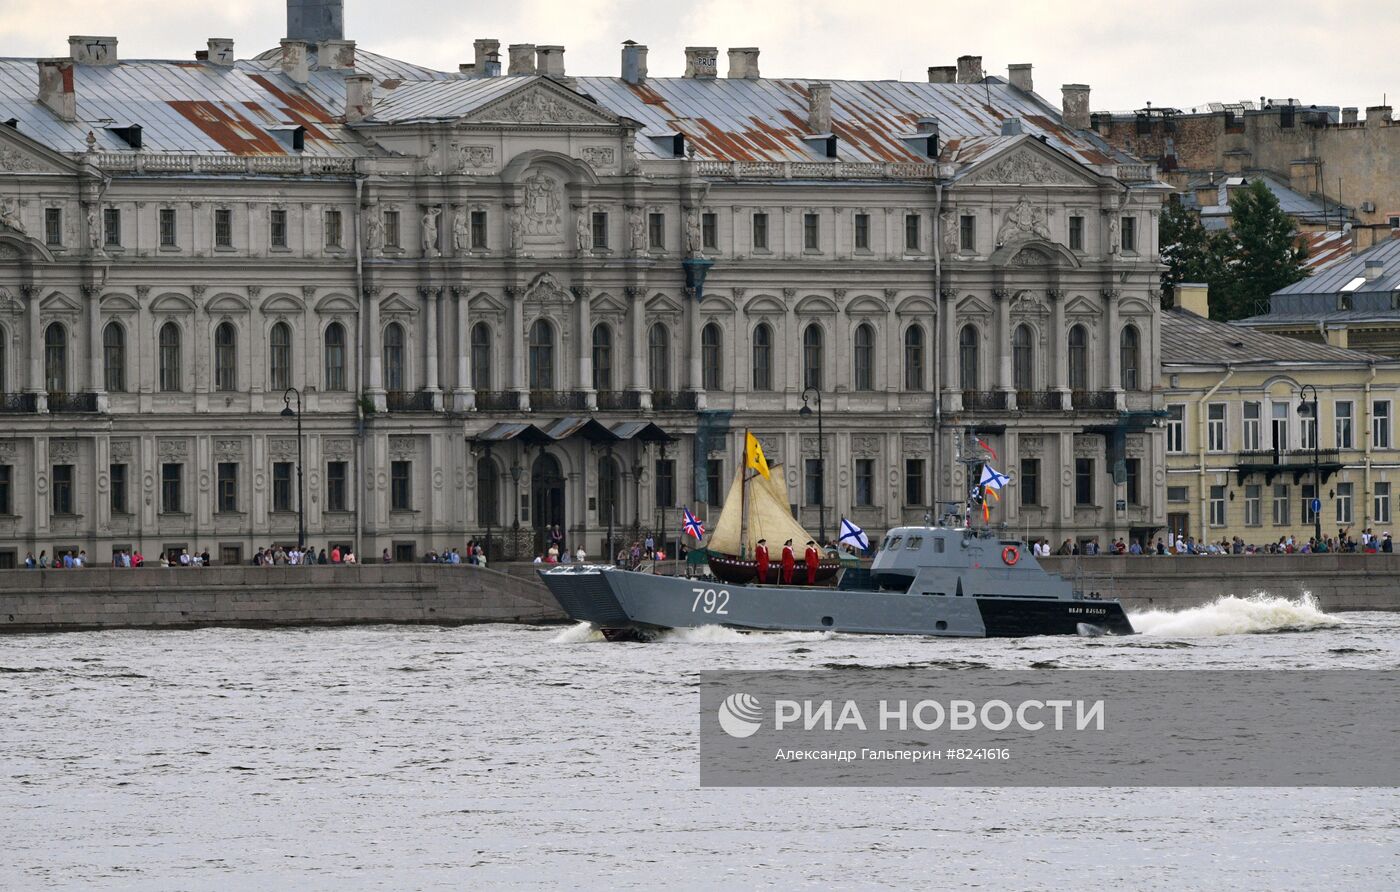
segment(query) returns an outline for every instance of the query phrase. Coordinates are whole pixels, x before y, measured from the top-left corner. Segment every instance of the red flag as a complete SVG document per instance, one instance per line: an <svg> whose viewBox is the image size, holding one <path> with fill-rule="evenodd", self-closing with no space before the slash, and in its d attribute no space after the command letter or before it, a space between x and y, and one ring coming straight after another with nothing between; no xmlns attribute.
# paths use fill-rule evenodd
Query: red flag
<svg viewBox="0 0 1400 892"><path fill-rule="evenodd" d="M990 453L992 458L999 461L999 459L995 451L983 440L979 438L976 441L979 447Z"/></svg>

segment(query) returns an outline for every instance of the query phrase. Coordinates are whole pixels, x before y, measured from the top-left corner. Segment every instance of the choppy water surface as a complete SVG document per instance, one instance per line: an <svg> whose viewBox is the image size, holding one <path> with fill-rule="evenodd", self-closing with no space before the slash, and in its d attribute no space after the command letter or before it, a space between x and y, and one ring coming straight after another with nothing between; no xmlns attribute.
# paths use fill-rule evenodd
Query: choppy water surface
<svg viewBox="0 0 1400 892"><path fill-rule="evenodd" d="M104 632L0 638L0 888L462 888L509 885L815 887L892 885L925 887L1190 889L1380 889L1400 883L1400 794L1389 790L964 790L738 790L697 788L695 670L869 666L1033 668L1400 668L1400 614L1322 615L1305 603L1228 601L1194 611L1134 616L1144 635L1120 639L964 640L698 632L643 644L602 644L584 628L502 626Z"/></svg>

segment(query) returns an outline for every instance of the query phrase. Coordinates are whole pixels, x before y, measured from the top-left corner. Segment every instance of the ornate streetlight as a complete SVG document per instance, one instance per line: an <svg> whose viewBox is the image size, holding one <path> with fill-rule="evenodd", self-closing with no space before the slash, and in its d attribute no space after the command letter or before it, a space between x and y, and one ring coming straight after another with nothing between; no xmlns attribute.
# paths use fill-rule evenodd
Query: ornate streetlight
<svg viewBox="0 0 1400 892"><path fill-rule="evenodd" d="M810 418L813 413L809 405L809 399L815 397L818 432L818 468L819 490L819 536L820 548L824 551L826 547L825 524L825 487L824 444L822 410L822 398L820 390L809 385L802 392L803 407L798 412L803 419Z"/></svg>
<svg viewBox="0 0 1400 892"><path fill-rule="evenodd" d="M298 489L298 551L305 550L304 481L303 466L303 443L301 415L302 411L301 393L295 388L290 386L284 393L284 408L280 414L287 418L295 418L297 433L298 458L297 467ZM291 401L294 395L296 399L296 410L291 409Z"/></svg>
<svg viewBox="0 0 1400 892"><path fill-rule="evenodd" d="M1320 420L1317 389L1313 384L1303 384L1299 390L1300 402L1298 409L1300 416L1311 416L1313 423L1312 441L1313 445L1314 507L1314 512L1316 546L1322 544L1321 504L1320 456L1319 452ZM1306 391L1312 390L1312 401L1306 400Z"/></svg>

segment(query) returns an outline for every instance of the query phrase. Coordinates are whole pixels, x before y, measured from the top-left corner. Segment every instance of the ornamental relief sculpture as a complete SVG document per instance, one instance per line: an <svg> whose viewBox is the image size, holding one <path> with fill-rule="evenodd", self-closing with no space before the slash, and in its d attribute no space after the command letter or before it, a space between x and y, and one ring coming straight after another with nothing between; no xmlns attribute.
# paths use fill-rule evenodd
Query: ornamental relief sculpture
<svg viewBox="0 0 1400 892"><path fill-rule="evenodd" d="M1051 236L1047 221L1047 213L1045 209L1031 204L1027 198L1021 197L1017 204L1006 212L996 240L998 245L1031 238L1038 238L1049 240ZM1041 262L1033 259L1032 263ZM1032 265L1022 263L1018 265Z"/></svg>
<svg viewBox="0 0 1400 892"><path fill-rule="evenodd" d="M1061 168L1027 151L1016 153L990 166L985 170L972 176L968 181L974 183L1019 184L1040 184L1063 185L1073 184L1077 181Z"/></svg>

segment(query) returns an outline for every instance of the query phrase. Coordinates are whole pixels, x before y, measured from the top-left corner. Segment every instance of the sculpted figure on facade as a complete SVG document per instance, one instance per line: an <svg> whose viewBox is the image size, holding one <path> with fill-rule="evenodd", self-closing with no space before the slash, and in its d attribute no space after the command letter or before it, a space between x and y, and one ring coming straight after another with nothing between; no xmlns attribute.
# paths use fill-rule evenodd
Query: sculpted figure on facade
<svg viewBox="0 0 1400 892"><path fill-rule="evenodd" d="M438 247L439 235L439 217L441 209L433 205L427 209L422 218L422 242L423 256L427 257L436 256Z"/></svg>
<svg viewBox="0 0 1400 892"><path fill-rule="evenodd" d="M525 190L526 232L532 235L551 235L559 232L561 202L556 181L539 171L524 180Z"/></svg>
<svg viewBox="0 0 1400 892"><path fill-rule="evenodd" d="M516 204L509 209L510 247L512 252L518 254L524 250L524 240L526 229L526 220L524 207Z"/></svg>
<svg viewBox="0 0 1400 892"><path fill-rule="evenodd" d="M997 236L998 245L1022 239L1036 237L1044 239L1050 239L1046 210L1031 204L1027 198L1022 197L1015 206L1006 212Z"/></svg>
<svg viewBox="0 0 1400 892"><path fill-rule="evenodd" d="M97 254L102 253L102 233L99 223L99 216L97 207L95 203L89 203L86 208L87 235L90 249Z"/></svg>
<svg viewBox="0 0 1400 892"><path fill-rule="evenodd" d="M20 233L24 233L25 229L19 215L18 203L14 200L9 198L1 198L0 203L0 226L6 227Z"/></svg>
<svg viewBox="0 0 1400 892"><path fill-rule="evenodd" d="M588 216L588 207L581 206L576 209L575 222L575 232L578 251L582 254L588 253L592 246L592 240Z"/></svg>
<svg viewBox="0 0 1400 892"><path fill-rule="evenodd" d="M1117 254L1121 245L1120 224L1117 215L1111 215L1108 224L1108 254Z"/></svg>
<svg viewBox="0 0 1400 892"><path fill-rule="evenodd" d="M693 258L702 256L703 248L703 237L699 209L692 208L687 211L686 220L686 255Z"/></svg>
<svg viewBox="0 0 1400 892"><path fill-rule="evenodd" d="M382 251L384 244L384 226L383 217L377 202L373 202L365 206L364 212L365 218L365 233L366 251L371 255L375 255Z"/></svg>
<svg viewBox="0 0 1400 892"><path fill-rule="evenodd" d="M453 248L458 253L463 253L468 250L470 242L468 219L468 211L466 207L457 207L454 212L453 227Z"/></svg>
<svg viewBox="0 0 1400 892"><path fill-rule="evenodd" d="M944 254L952 254L957 251L958 245L957 217L953 210L948 210L940 214L940 231L941 247Z"/></svg>
<svg viewBox="0 0 1400 892"><path fill-rule="evenodd" d="M645 219L641 207L630 207L628 214L628 222L630 237L630 247L633 252L640 252L645 250Z"/></svg>

